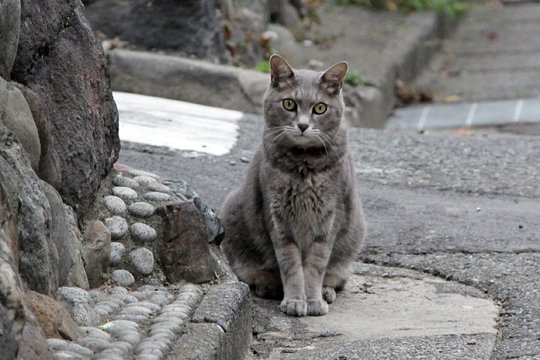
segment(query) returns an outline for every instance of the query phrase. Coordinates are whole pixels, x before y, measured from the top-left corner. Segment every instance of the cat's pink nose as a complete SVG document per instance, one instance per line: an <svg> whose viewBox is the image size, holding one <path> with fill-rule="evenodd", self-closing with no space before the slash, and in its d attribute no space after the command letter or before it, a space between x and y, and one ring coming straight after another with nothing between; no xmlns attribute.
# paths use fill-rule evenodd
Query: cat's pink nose
<svg viewBox="0 0 540 360"><path fill-rule="evenodd" d="M297 125L299 129L300 129L302 133L303 132L308 128L309 128L309 124L305 123L298 123Z"/></svg>

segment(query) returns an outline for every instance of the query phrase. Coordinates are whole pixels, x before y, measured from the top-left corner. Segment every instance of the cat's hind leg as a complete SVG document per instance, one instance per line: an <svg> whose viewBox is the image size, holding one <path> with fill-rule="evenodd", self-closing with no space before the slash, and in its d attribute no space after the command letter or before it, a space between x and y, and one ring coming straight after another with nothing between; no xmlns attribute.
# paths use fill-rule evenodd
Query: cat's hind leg
<svg viewBox="0 0 540 360"><path fill-rule="evenodd" d="M336 298L336 292L334 288L327 286L323 286L322 293L323 298L328 304L332 304L335 300Z"/></svg>
<svg viewBox="0 0 540 360"><path fill-rule="evenodd" d="M235 272L240 280L249 285L251 290L259 297L280 300L283 298L283 288L280 276L277 271L269 270L262 270L252 265L248 265L244 264L241 269L235 269Z"/></svg>
<svg viewBox="0 0 540 360"><path fill-rule="evenodd" d="M259 271L256 276L254 283L250 287L258 297L280 300L283 299L283 288L281 280L279 275L273 272L267 271Z"/></svg>
<svg viewBox="0 0 540 360"><path fill-rule="evenodd" d="M323 281L322 294L324 300L329 304L333 303L336 298L336 291L340 291L345 287L346 280L337 274L331 272L327 272Z"/></svg>

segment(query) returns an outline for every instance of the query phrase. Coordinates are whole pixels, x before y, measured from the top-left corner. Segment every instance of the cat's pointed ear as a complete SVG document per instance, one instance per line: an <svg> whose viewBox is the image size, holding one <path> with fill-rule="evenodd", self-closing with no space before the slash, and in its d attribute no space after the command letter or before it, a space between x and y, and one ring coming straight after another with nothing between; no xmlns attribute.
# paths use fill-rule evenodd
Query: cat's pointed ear
<svg viewBox="0 0 540 360"><path fill-rule="evenodd" d="M346 73L348 69L348 63L344 61L335 64L323 73L320 78L320 82L322 89L333 95L337 95L342 88Z"/></svg>
<svg viewBox="0 0 540 360"><path fill-rule="evenodd" d="M281 56L275 54L270 57L271 82L274 87L281 87L290 83L291 83L294 78L294 73L291 67Z"/></svg>

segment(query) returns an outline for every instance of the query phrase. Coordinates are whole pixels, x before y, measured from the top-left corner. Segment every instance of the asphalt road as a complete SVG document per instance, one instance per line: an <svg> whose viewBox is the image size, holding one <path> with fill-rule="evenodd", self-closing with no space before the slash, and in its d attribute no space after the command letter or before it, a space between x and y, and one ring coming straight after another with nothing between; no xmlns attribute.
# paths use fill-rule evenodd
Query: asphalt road
<svg viewBox="0 0 540 360"><path fill-rule="evenodd" d="M503 309L499 322L499 337L493 359L540 359L540 189L540 171L537 158L540 153L540 137L496 133L470 137L456 137L447 133L434 135L358 129L351 129L350 134L351 149L354 153L359 184L369 226L369 230L361 260L369 263L413 269L475 287L500 303ZM260 137L262 122L261 118L249 116L241 120L238 141L230 153L223 156L214 156L186 151L170 151L160 148L124 143L119 162L158 173L166 178L186 180L212 208L218 208L227 192L240 183Z"/></svg>

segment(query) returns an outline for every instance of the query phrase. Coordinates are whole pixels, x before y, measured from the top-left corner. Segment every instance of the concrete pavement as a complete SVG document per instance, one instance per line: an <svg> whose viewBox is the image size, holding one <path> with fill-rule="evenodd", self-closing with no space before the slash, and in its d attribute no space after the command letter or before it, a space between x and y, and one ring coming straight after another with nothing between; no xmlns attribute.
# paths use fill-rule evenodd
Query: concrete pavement
<svg viewBox="0 0 540 360"><path fill-rule="evenodd" d="M529 359L540 355L540 283L536 275L540 269L538 230L540 226L540 187L536 157L540 150L540 138L526 136L492 135L477 137L459 137L358 129L350 129L351 148L356 158L356 169L369 225L369 233L361 258L363 262L384 266L383 274L368 266L353 278L352 284L377 284L381 300L391 304L379 304L370 294L348 290L330 310L336 316L349 312L352 324L368 323L369 309L380 315L374 322L386 324L389 328L379 332L369 327L364 332L352 331L348 335L328 336L338 331L324 321L325 317L299 320L285 317L277 311L277 302L255 299L255 335L252 350L253 358L306 358L306 353L325 360L331 355L348 359L381 358L499 359L516 358ZM150 170L170 178L181 178L189 182L209 205L217 209L227 192L241 181L259 140L263 124L259 116L247 116L239 121L238 138L230 153L222 156L186 151L174 151L130 144L122 149L120 161ZM408 316L398 309L411 307L404 300L414 301L414 295L424 294L429 298L438 298L441 292L431 287L434 281L443 281L451 290L446 303L427 301L420 306L448 317L416 327L425 329L426 333L416 334L410 329L396 336ZM484 297L490 304L483 321L484 330L472 331L440 332L436 321L443 321L466 326L458 316L461 296L477 302ZM496 320L497 333L485 330L492 326L487 319L498 305L502 314ZM398 292L405 297L390 296L396 278L403 280ZM403 269L413 269L414 273L382 276ZM313 328L319 328L323 335L313 335ZM309 339L298 337L305 329ZM395 313L383 309L393 304ZM364 310L353 316L355 306ZM345 320L334 320L329 323L338 324ZM276 325L284 321L289 325ZM411 336L403 335L410 330Z"/></svg>

